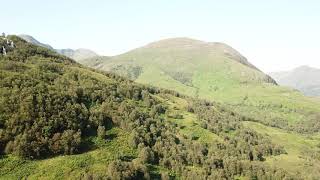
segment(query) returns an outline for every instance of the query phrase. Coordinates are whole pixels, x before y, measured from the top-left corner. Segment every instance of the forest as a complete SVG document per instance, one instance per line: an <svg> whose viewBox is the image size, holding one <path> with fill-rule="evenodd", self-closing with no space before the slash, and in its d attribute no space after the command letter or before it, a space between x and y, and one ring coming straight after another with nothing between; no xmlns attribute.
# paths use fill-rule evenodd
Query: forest
<svg viewBox="0 0 320 180"><path fill-rule="evenodd" d="M292 176L283 169L269 166L265 162L267 157L286 154L285 148L278 144L274 144L270 138L243 126L241 122L249 119L222 106L217 103L186 96L173 91L139 84L117 75L87 68L66 57L44 48L30 44L16 36L8 36L15 44L14 48L8 48L7 55L0 55L0 158L4 159L8 156L14 156L33 161L59 156L85 153L95 148L90 141L91 137L95 137L103 141L107 140L106 133L116 127L130 133L129 146L137 150L137 157L121 157L105 165L105 175L101 176L89 171L82 175L82 179L232 179L240 177L246 177L250 179L300 179L301 177ZM198 142L196 137L190 137L181 135L177 124L168 120L170 118L178 119L182 117L179 113L172 117L168 117L168 113L172 109L157 97L172 96L181 98L189 103L185 111L195 115L203 128L219 136L222 140L205 143ZM171 171L154 174L150 168L154 165ZM0 162L0 167L7 165ZM0 46L5 43L1 41Z"/></svg>

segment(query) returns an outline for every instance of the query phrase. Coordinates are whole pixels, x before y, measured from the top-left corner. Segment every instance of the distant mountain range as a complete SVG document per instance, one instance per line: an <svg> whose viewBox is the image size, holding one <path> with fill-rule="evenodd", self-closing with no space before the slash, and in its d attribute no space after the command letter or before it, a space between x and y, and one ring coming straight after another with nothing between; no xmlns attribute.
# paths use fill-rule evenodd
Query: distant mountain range
<svg viewBox="0 0 320 180"><path fill-rule="evenodd" d="M73 59L77 61L80 61L84 59L91 58L98 56L99 56L98 54L91 50L82 48L78 49L55 49L51 46L47 44L42 43L37 40L33 37L29 35L23 34L22 34L18 36L30 43L47 48L53 50L54 50L60 54L64 55Z"/></svg>
<svg viewBox="0 0 320 180"><path fill-rule="evenodd" d="M274 78L280 85L291 87L301 91L302 92L306 95L311 96L320 96L320 69L315 68L307 66L300 66L290 71L276 72L270 73L270 76Z"/></svg>

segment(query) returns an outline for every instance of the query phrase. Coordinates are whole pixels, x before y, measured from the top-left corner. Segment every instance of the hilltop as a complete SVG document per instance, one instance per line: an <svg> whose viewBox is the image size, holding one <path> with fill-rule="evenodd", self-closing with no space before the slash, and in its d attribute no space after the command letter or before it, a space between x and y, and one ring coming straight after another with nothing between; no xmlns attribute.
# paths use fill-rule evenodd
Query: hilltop
<svg viewBox="0 0 320 180"><path fill-rule="evenodd" d="M287 86L298 90L309 96L320 96L320 69L314 68L307 66L300 66L290 71L278 72L269 73L278 83L284 86Z"/></svg>
<svg viewBox="0 0 320 180"><path fill-rule="evenodd" d="M242 64L250 67L254 69L258 70L255 66L251 64L248 60L237 51L230 46L224 43L218 42L206 42L194 39L183 37L179 37L181 38L172 38L166 39L151 43L141 48L152 49L159 49L174 48L176 49L196 51L201 49L201 51L206 50L211 53L215 53L220 55L224 55L228 57L231 59L235 60Z"/></svg>
<svg viewBox="0 0 320 180"><path fill-rule="evenodd" d="M170 39L166 39L151 43L145 46L115 57L107 57L108 61L101 63L102 67L98 68L105 70L110 70L110 67L114 71L133 73L137 73L134 67L125 67L127 63L138 68L144 66L144 64L153 64L153 67L159 68L162 73L169 75L173 79L185 83L192 81L192 75L196 74L199 70L211 71L209 70L215 70L213 65L223 65L227 68L232 68L228 74L242 82L249 81L258 81L274 83L276 82L264 74L253 65L243 56L233 48L223 43L210 43L188 38L174 38ZM121 68L129 68L128 71L122 71ZM91 59L82 62L85 64L86 62L90 63ZM92 59L102 60L102 57ZM241 76L239 78L238 76L240 72ZM130 77L134 79L139 77ZM118 66L117 68L113 66ZM183 78L183 80L178 78Z"/></svg>
<svg viewBox="0 0 320 180"><path fill-rule="evenodd" d="M91 50L82 48L78 49L55 49L51 46L47 44L44 44L40 42L33 37L29 35L22 34L18 36L20 37L28 42L38 46L44 47L55 51L62 55L66 56L73 59L77 61L80 61L84 59L91 58L99 56L98 54Z"/></svg>

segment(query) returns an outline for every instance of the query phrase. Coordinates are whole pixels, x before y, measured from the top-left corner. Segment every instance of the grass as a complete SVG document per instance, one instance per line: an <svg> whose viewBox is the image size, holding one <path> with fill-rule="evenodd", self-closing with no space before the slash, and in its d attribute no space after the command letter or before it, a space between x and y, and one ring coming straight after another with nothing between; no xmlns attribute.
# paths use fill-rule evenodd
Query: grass
<svg viewBox="0 0 320 180"><path fill-rule="evenodd" d="M215 140L220 140L220 137L206 129L202 128L198 123L194 114L189 113L185 113L183 114L184 118L182 119L175 119L171 118L170 120L175 123L180 127L180 133L190 138L194 138L198 140L199 142L204 143L209 143L209 144Z"/></svg>
<svg viewBox="0 0 320 180"><path fill-rule="evenodd" d="M186 136L189 138L193 138L198 141L205 144L209 144L213 142L215 140L222 141L220 137L217 135L213 133L208 130L201 127L200 123L195 114L186 111L187 103L188 102L184 99L178 98L171 95L170 96L162 97L162 101L165 101L166 103L170 108L167 108L171 111L167 112L167 119L172 122L178 125L180 134ZM182 115L182 118L174 118L170 116L173 114L177 114Z"/></svg>
<svg viewBox="0 0 320 180"><path fill-rule="evenodd" d="M302 174L306 179L311 178L320 177L320 159L313 158L311 152L320 152L319 139L320 135L309 136L292 133L287 132L283 130L262 125L258 123L252 122L242 122L246 127L254 129L258 132L270 137L274 143L284 146L287 153L277 156L268 157L266 162L272 166L279 167L285 169L293 174Z"/></svg>
<svg viewBox="0 0 320 180"><path fill-rule="evenodd" d="M25 177L29 179L78 179L87 172L98 175L106 175L107 166L109 162L123 156L130 157L136 157L137 153L135 149L131 148L128 145L129 134L118 128L114 128L106 132L108 132L107 136L115 136L115 139L104 141L95 139L91 139L97 147L97 149L84 153L76 155L59 156L42 160L25 160L11 155L0 158L0 179L21 179Z"/></svg>
<svg viewBox="0 0 320 180"><path fill-rule="evenodd" d="M150 67L144 69L143 73L136 79L136 82L140 83L149 84L154 86L165 87L168 89L173 89L184 94L188 94L195 95L196 93L196 89L192 87L186 85L174 79L157 68L153 68L152 66L148 66Z"/></svg>

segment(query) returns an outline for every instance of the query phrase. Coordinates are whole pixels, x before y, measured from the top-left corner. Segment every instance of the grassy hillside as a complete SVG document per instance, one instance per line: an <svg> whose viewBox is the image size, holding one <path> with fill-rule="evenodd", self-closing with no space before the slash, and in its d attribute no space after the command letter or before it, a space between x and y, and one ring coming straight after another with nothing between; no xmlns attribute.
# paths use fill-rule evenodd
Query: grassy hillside
<svg viewBox="0 0 320 180"><path fill-rule="evenodd" d="M300 132L318 132L320 126L317 119L320 115L320 101L304 96L299 92L276 85L275 81L252 65L239 53L227 45L220 43L210 43L184 38L176 38L159 41L118 56L103 58L86 60L83 64L102 70L111 71L123 76L129 77L137 82L174 90L190 96L213 100L224 104L255 121L289 130L294 130Z"/></svg>
<svg viewBox="0 0 320 180"><path fill-rule="evenodd" d="M304 176L295 176L293 171L270 165L267 161L287 153L287 148L265 136L257 130L248 128L241 123L248 118L218 104L213 102L194 99L169 90L160 89L135 83L129 80L110 73L105 73L87 68L66 57L44 48L32 45L15 36L9 36L16 46L8 49L7 56L0 56L0 179L146 179L230 179L234 178L265 179L299 178ZM140 68L134 68L133 78L139 73ZM260 81L263 75L260 74L256 81ZM310 149L313 153L317 156L316 149ZM0 46L4 45L5 41L0 41Z"/></svg>

